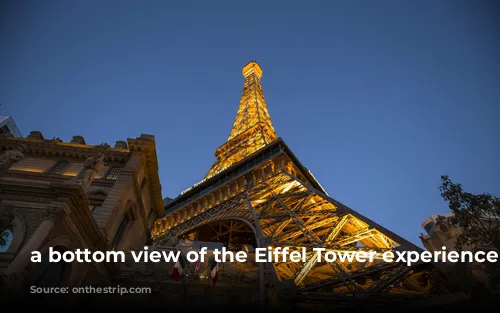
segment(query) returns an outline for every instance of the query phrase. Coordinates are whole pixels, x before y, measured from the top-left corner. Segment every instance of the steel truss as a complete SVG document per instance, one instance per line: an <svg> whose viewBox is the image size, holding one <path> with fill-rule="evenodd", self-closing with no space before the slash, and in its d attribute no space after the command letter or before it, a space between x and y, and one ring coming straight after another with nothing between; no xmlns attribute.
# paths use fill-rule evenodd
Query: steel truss
<svg viewBox="0 0 500 313"><path fill-rule="evenodd" d="M247 184L245 189L229 198L225 201L167 230L154 241L157 246L164 243L165 238L187 234L204 225L219 221L236 219L247 223L252 226L260 246L273 249L286 247L291 251L300 251L304 246L308 252L306 262L275 262L265 266L265 287L280 290L277 294L288 301L302 302L307 300L320 299L325 303L324 298L330 296L335 300L341 295L350 299L368 294L417 295L425 295L449 292L443 284L439 282L432 266L419 264L409 267L405 264L389 263L381 260L383 252L397 249L404 245L406 249L420 249L391 233L391 238L384 233L382 227L364 218L359 218L359 214L346 207L334 203L332 199L292 175L284 169L279 169L260 180ZM311 248L323 248L327 251L340 253L345 252L374 251L374 262L337 261L331 262L317 262L318 252L314 252Z"/></svg>

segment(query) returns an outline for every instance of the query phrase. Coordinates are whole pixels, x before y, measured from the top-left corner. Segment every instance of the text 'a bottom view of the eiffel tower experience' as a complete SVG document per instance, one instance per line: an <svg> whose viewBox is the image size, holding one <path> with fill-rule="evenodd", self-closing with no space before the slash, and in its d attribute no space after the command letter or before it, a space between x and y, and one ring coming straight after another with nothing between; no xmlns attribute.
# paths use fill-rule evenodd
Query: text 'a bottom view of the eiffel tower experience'
<svg viewBox="0 0 500 313"><path fill-rule="evenodd" d="M422 251L418 247L335 200L331 198L314 177L301 163L284 141L276 135L267 107L261 84L262 70L256 62L251 62L243 68L244 86L236 118L227 141L215 150L216 160L202 181L189 188L166 204L166 216L156 221L152 234L153 245L158 247L171 245L180 240L218 243L231 251L244 250L251 254L258 248L265 247L271 252L277 249L291 251L306 251L305 256L298 262L275 260L271 262L251 262L247 264L227 264L237 268L232 270L242 273L238 280L244 280L245 274L255 270L257 298L263 303L283 308L301 308L343 306L356 301L368 302L374 305L397 304L401 307L415 308L432 302L445 303L455 295L446 282L445 278L432 263L415 263L410 266L401 262L387 262L382 259L385 251ZM325 262L318 261L319 251L340 253L370 251L373 257L371 261L361 262L354 259ZM219 282L223 284L223 270L219 268ZM210 277L210 267L206 273Z"/></svg>

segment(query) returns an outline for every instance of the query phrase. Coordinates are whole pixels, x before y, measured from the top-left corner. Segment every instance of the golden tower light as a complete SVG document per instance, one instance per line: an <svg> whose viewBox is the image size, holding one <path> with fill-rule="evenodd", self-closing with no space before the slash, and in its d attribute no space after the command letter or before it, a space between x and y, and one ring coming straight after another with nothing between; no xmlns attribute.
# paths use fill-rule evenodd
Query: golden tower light
<svg viewBox="0 0 500 313"><path fill-rule="evenodd" d="M227 141L215 151L216 160L202 181L187 189L166 206L166 216L156 221L152 236L155 245L164 245L172 238L189 234L195 240L201 240L207 229L215 230L211 238L225 238L230 241L237 237L254 238L242 244L259 247L287 248L293 250L309 249L305 262L287 262L259 263L259 270L262 301L277 301L282 305L300 306L316 302L320 304L331 303L333 298L339 303L362 294L374 294L376 302L384 298L380 294L404 296L399 298L404 304L405 295L424 295L428 298L431 293L446 293L449 289L433 278L437 275L432 264L417 264L411 267L397 263L387 263L379 259L382 253L399 249L417 251L421 249L357 212L328 196L317 180L302 164L282 139L276 135L268 110L261 84L262 70L258 64L252 61L245 66L242 71L245 81L236 117ZM377 257L373 262L317 262L317 253L310 251L313 247L321 247L328 251L348 252L373 251ZM428 279L420 287L414 283L416 277Z"/></svg>

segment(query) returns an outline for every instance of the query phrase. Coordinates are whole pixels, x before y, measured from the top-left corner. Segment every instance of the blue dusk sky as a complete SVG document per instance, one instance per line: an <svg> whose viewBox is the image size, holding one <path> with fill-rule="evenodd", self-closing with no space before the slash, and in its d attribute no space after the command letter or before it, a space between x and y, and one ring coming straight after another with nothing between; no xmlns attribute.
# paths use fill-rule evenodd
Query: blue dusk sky
<svg viewBox="0 0 500 313"><path fill-rule="evenodd" d="M258 61L263 70L262 85L275 129L332 197L415 243L420 245L421 222L431 215L449 212L439 193L440 175L447 174L470 192L500 194L500 60L500 23L498 1L251 1L33 1L1 1L0 9L0 115L12 115L24 136L33 130L40 130L46 138L58 137L66 141L79 134L90 144L110 143L146 133L156 136L163 196L173 197L203 178L214 161L214 150L227 139L236 114L243 85L242 67L251 60Z"/></svg>

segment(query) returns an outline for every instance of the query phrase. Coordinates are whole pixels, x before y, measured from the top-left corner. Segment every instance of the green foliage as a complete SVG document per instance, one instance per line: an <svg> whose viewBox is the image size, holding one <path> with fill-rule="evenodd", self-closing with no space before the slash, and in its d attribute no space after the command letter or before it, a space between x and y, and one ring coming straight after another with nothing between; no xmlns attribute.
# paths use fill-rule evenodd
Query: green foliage
<svg viewBox="0 0 500 313"><path fill-rule="evenodd" d="M451 210L454 214L452 222L460 227L461 233L458 237L455 245L457 250L489 251L494 250L500 253L500 199L488 193L476 194L465 192L460 184L453 183L448 176L441 176L442 183L440 187L441 195L448 203ZM492 263L486 262L485 267L485 271L488 275L493 286L498 286L500 282L500 271L498 263Z"/></svg>
<svg viewBox="0 0 500 313"><path fill-rule="evenodd" d="M472 289L476 285L477 281L474 277L471 272L471 268L465 263L459 262L454 264L450 264L449 268L451 269L451 278L456 287L458 287L457 290L468 291Z"/></svg>
<svg viewBox="0 0 500 313"><path fill-rule="evenodd" d="M453 221L460 226L462 233L459 237L456 244L457 249L478 248L476 249L494 248L500 251L500 199L487 193L481 194L474 194L463 191L462 186L451 181L448 176L441 176L442 185L440 187L442 197L449 203L449 207L455 215Z"/></svg>
<svg viewBox="0 0 500 313"><path fill-rule="evenodd" d="M8 234L6 229L4 227L0 226L0 246L2 246L6 245L7 242L6 242Z"/></svg>
<svg viewBox="0 0 500 313"><path fill-rule="evenodd" d="M8 236L9 235L8 230L10 227L12 222L12 218L6 218L5 216L1 216L0 219L0 247L6 245Z"/></svg>

